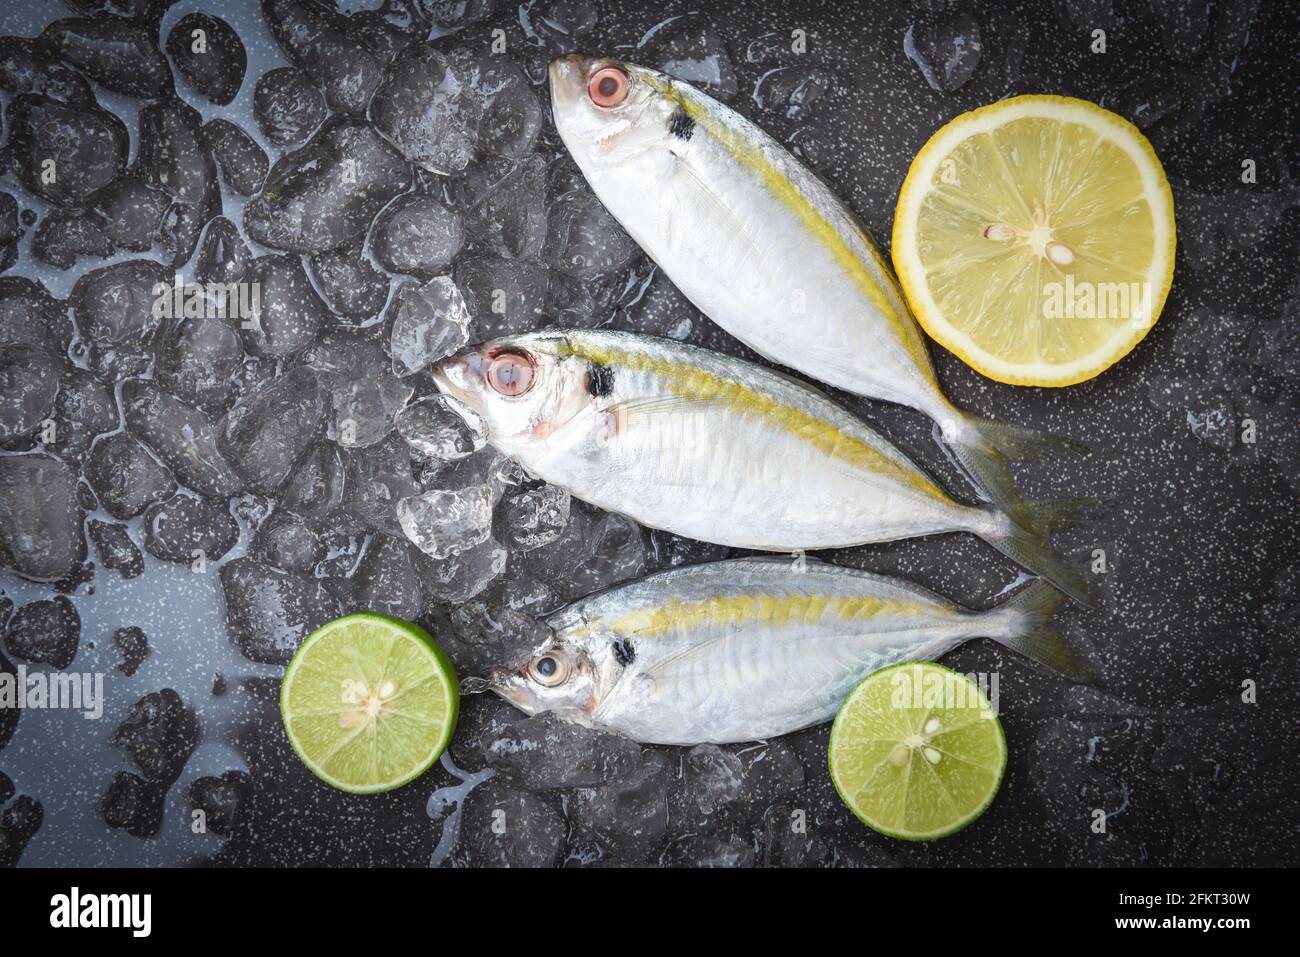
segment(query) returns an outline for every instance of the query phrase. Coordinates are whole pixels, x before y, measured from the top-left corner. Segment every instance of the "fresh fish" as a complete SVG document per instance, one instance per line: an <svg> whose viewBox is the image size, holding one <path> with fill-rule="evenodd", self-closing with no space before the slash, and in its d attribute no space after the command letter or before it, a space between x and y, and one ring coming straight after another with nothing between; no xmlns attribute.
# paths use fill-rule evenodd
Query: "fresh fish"
<svg viewBox="0 0 1300 957"><path fill-rule="evenodd" d="M527 713L555 711L560 717L649 743L687 745L749 741L788 733L830 720L856 682L877 669L897 662L938 658L971 638L986 637L1075 678L1091 678L1091 672L1057 636L1049 620L1064 597L1045 583L1035 583L991 611L968 611L912 583L813 561L801 566L785 558L740 559L672 569L580 600L545 619L553 635L526 660L492 672L489 687Z"/></svg>
<svg viewBox="0 0 1300 957"><path fill-rule="evenodd" d="M1087 451L1081 445L1030 430L975 418L955 408L941 391L924 338L880 253L851 211L820 180L753 123L685 83L653 70L611 59L571 55L551 62L550 79L554 118L561 137L600 200L693 303L727 331L770 360L846 391L915 408L934 420L939 435L977 487L1002 508L1025 520L1006 459L1035 456L1055 446Z"/></svg>
<svg viewBox="0 0 1300 957"><path fill-rule="evenodd" d="M1091 602L1081 578L1055 560L1037 532L996 509L966 506L953 500L893 445L827 397L786 375L728 356L665 339L624 332L576 329L543 331L499 339L463 350L435 366L434 381L481 419L490 443L534 474L595 505L682 536L745 549L792 551L841 547L954 531L970 531L1082 602Z"/></svg>

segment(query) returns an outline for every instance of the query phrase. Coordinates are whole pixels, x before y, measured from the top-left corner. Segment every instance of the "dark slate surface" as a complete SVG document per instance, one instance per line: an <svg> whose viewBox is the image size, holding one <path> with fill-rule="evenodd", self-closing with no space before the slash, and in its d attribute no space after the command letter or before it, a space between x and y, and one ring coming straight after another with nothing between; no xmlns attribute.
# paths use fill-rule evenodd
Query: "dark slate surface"
<svg viewBox="0 0 1300 957"><path fill-rule="evenodd" d="M1028 498L1102 496L1106 509L1057 543L1081 568L1103 549L1107 570L1094 579L1105 611L1066 613L1067 633L1095 648L1106 672L1102 690L1068 685L980 641L950 656L956 669L995 674L1011 759L1000 795L979 823L945 841L916 846L883 839L857 823L839 802L824 770L827 728L802 731L766 749L726 748L744 758L794 754L807 783L745 798L694 828L677 821L649 851L574 835L553 861L703 863L715 860L891 866L1296 864L1300 803L1296 762L1297 639L1300 632L1300 289L1297 271L1297 7L1285 2L1127 3L682 3L593 3L596 20L580 46L633 59L655 53L655 25L702 5L735 71L731 105L804 151L881 242L888 240L894 200L911 158L934 130L960 112L1012 94L1038 92L1087 97L1136 120L1150 138L1173 185L1180 239L1173 289L1158 326L1127 359L1095 380L1060 391L1014 388L987 381L935 347L943 387L956 404L983 415L1072 435L1093 448L1088 458L1028 464L1017 473ZM215 565L199 575L146 557L146 574L129 582L102 568L91 583L67 583L82 620L82 644L71 670L105 672L108 698L102 720L43 711L0 722L4 818L0 863L10 863L30 828L30 796L43 805L44 821L21 853L21 864L427 864L447 850L438 820L468 788L442 766L391 795L352 798L315 781L284 742L275 701L279 669L247 662L225 637ZM202 740L165 799L159 836L145 840L105 827L95 806L115 773L135 766L108 738L139 698L171 686L198 715ZM983 544L949 535L826 556L881 571L902 573L970 605L987 605L1017 574ZM161 16L161 38L183 14L200 9L227 18L248 48L248 73L232 105L215 109L177 77L177 93L204 115L235 119L256 137L251 90L263 71L287 65L254 3L183 3ZM484 47L499 26L511 56L540 81L556 21L580 22L581 5L533 0L436 42ZM229 837L191 833L188 792L197 780L234 769L250 773ZM902 410L848 401L957 489L963 488L929 440L929 424ZM775 109L756 87L777 66L819 71L829 90L798 118ZM904 49L907 35L919 56L964 41L955 73L974 72L952 93L933 89ZM84 258L66 274L36 264L29 230L9 275L39 277L59 296L99 261ZM574 795L547 791L518 810L540 842L573 805ZM111 634L125 625L143 628L152 653L133 678L116 671ZM0 33L32 36L66 10L54 3L0 14ZM483 695L464 703L465 734L510 710ZM53 589L0 574L0 589L17 604L51 596ZM99 102L121 116L135 141L137 101L94 87ZM691 775L682 749L645 749L664 755L670 791ZM791 852L782 824L795 809L805 812L811 841ZM736 348L687 307L695 341ZM0 187L43 218L47 211L8 172ZM794 29L806 31L807 53L788 52ZM1097 808L1108 812L1105 835L1090 828ZM227 190L225 214L239 223L237 198ZM548 116L543 155L558 155ZM1257 182L1242 183L1243 161L1254 160ZM1097 28L1106 31L1106 52L1092 52ZM634 305L616 323L638 321ZM228 690L213 695L214 671Z"/></svg>

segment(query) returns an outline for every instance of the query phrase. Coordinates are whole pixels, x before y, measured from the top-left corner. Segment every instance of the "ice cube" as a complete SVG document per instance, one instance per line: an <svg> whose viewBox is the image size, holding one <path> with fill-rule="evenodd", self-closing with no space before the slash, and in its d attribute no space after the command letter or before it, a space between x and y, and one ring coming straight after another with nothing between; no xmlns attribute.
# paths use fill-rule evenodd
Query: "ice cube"
<svg viewBox="0 0 1300 957"><path fill-rule="evenodd" d="M95 546L96 554L100 565L107 569L116 570L126 579L137 577L143 572L143 557L132 539L125 525L92 519L88 524L89 535Z"/></svg>
<svg viewBox="0 0 1300 957"><path fill-rule="evenodd" d="M326 555L326 547L317 532L311 528L300 518L287 511L277 511L259 527L252 543L251 552L252 557L282 570L309 574Z"/></svg>
<svg viewBox="0 0 1300 957"><path fill-rule="evenodd" d="M545 790L589 787L623 780L640 766L642 748L628 738L584 727L547 713L516 720L487 745L486 759L489 765L497 769L503 780L533 790Z"/></svg>
<svg viewBox="0 0 1300 957"><path fill-rule="evenodd" d="M88 213L72 213L58 210L45 218L37 228L32 245L32 252L37 260L61 270L71 269L79 257L107 258L114 253L114 241L98 216Z"/></svg>
<svg viewBox="0 0 1300 957"><path fill-rule="evenodd" d="M16 798L0 817L0 867L15 867L25 848L39 830L44 820L44 809L40 802L25 793Z"/></svg>
<svg viewBox="0 0 1300 957"><path fill-rule="evenodd" d="M566 192L552 203L548 224L547 259L552 267L581 281L595 280L626 269L640 254L640 249L592 192L584 189Z"/></svg>
<svg viewBox="0 0 1300 957"><path fill-rule="evenodd" d="M111 743L126 748L147 780L167 787L177 779L199 741L199 723L192 709L188 708L177 693L170 687L147 694L136 703L112 736Z"/></svg>
<svg viewBox="0 0 1300 957"><path fill-rule="evenodd" d="M397 515L403 531L409 540L424 552L435 559L449 558L485 541L491 533L493 494L491 487L485 484L452 491L433 490L404 498L397 503Z"/></svg>
<svg viewBox="0 0 1300 957"><path fill-rule="evenodd" d="M379 340L367 331L337 330L328 332L302 356L304 364L316 372L319 380L329 393L334 415L333 439L342 448L359 448L376 444L388 436L392 430L395 416L412 395L413 389L409 381L399 380L391 370L391 363Z"/></svg>
<svg viewBox="0 0 1300 957"><path fill-rule="evenodd" d="M39 347L23 345L0 346L0 443L12 447L36 431L54 410L65 364L63 359Z"/></svg>
<svg viewBox="0 0 1300 957"><path fill-rule="evenodd" d="M166 48L176 66L191 88L213 103L223 106L228 105L239 91L244 77L247 55L243 44L235 30L223 19L202 13L189 13L179 19L168 33ZM206 40L201 49L197 49L194 40L199 34Z"/></svg>
<svg viewBox="0 0 1300 957"><path fill-rule="evenodd" d="M143 630L135 626L128 626L116 629L112 636L112 644L121 659L116 667L128 677L134 676L150 654L150 649L147 636Z"/></svg>
<svg viewBox="0 0 1300 957"><path fill-rule="evenodd" d="M232 392L234 375L241 367L244 355L242 342L230 321L223 318L194 317L169 320L157 338L154 377L173 394L210 412L218 414L224 411Z"/></svg>
<svg viewBox="0 0 1300 957"><path fill-rule="evenodd" d="M1231 399L1223 395L1201 397L1186 410L1186 422L1192 434L1208 445L1223 449L1230 449L1235 445L1236 419Z"/></svg>
<svg viewBox="0 0 1300 957"><path fill-rule="evenodd" d="M687 866L701 868L745 868L753 866L755 859L755 849L738 835L716 836L705 834L690 834L670 844L661 861L669 866Z"/></svg>
<svg viewBox="0 0 1300 957"><path fill-rule="evenodd" d="M356 605L360 608L411 620L418 618L424 610L426 602L422 586L426 559L405 540L378 535L372 538L354 578Z"/></svg>
<svg viewBox="0 0 1300 957"><path fill-rule="evenodd" d="M338 113L362 113L382 81L384 71L383 62L350 36L349 20L332 7L304 0L263 0L262 14L276 41L289 59L321 90L330 109Z"/></svg>
<svg viewBox="0 0 1300 957"><path fill-rule="evenodd" d="M445 394L436 394L421 398L405 406L397 415L395 424L399 433L412 448L422 455L450 462L463 458L483 448L486 441L486 428L478 414L453 397Z"/></svg>
<svg viewBox="0 0 1300 957"><path fill-rule="evenodd" d="M363 321L378 315L388 301L390 285L390 278L364 257L360 245L314 253L308 260L311 277L330 309L338 315L352 321Z"/></svg>
<svg viewBox="0 0 1300 957"><path fill-rule="evenodd" d="M148 98L161 97L174 91L170 65L156 42L157 28L151 29L143 22L116 16L101 17L75 17L55 21L46 27L42 36L58 53L63 61L105 88L131 97Z"/></svg>
<svg viewBox="0 0 1300 957"><path fill-rule="evenodd" d="M738 756L713 744L703 744L692 748L686 755L684 762L683 788L689 802L701 816L707 817L721 808L741 798L745 777L744 765Z"/></svg>
<svg viewBox="0 0 1300 957"><path fill-rule="evenodd" d="M564 818L552 802L537 795L490 781L473 789L465 800L458 827L456 842L448 862L451 867L545 867L558 865L563 858L567 834Z"/></svg>
<svg viewBox="0 0 1300 957"><path fill-rule="evenodd" d="M138 259L116 263L83 274L74 285L70 299L77 328L90 347L90 363L92 370L104 380L110 382L145 371L149 363L153 340L161 321L161 312L155 308L157 297L154 287L170 285L172 277L163 266L154 261Z"/></svg>
<svg viewBox="0 0 1300 957"><path fill-rule="evenodd" d="M35 195L53 204L73 208L85 207L92 194L111 183L125 170L130 136L120 119L110 112L90 103L76 105L64 104L49 98L27 94L13 97L6 110L5 126L8 137L6 145L10 168L25 188ZM46 159L56 159L57 176L44 175ZM51 158L51 143L59 144Z"/></svg>
<svg viewBox="0 0 1300 957"><path fill-rule="evenodd" d="M135 516L151 504L166 500L176 491L176 484L169 470L152 456L146 448L124 431L101 439L95 446L86 465L85 476L103 508L114 518L127 519Z"/></svg>
<svg viewBox="0 0 1300 957"><path fill-rule="evenodd" d="M394 198L409 189L413 177L408 163L369 125L357 117L336 117L325 123L302 148L286 154L273 165L260 194L244 207L244 225L249 238L268 246L298 252L319 252L361 241L375 215Z"/></svg>
<svg viewBox="0 0 1300 957"><path fill-rule="evenodd" d="M498 543L490 537L480 543L446 559L433 561L424 580L425 589L431 600L449 603L463 603L478 595L505 570L509 553Z"/></svg>
<svg viewBox="0 0 1300 957"><path fill-rule="evenodd" d="M45 454L0 456L0 567L27 578L46 581L60 579L76 568L86 554L82 524L82 511L77 499L75 474L62 462Z"/></svg>
<svg viewBox="0 0 1300 957"><path fill-rule="evenodd" d="M91 210L98 220L113 246L137 252L147 252L159 238L159 226L171 200L166 193L149 185L143 176L133 173L122 176L94 195Z"/></svg>
<svg viewBox="0 0 1300 957"><path fill-rule="evenodd" d="M692 84L719 98L726 99L734 95L739 89L734 68L730 60L725 42L702 14L692 13L670 19L651 29L641 40L644 50L642 62L648 62L664 72Z"/></svg>
<svg viewBox="0 0 1300 957"><path fill-rule="evenodd" d="M74 367L65 369L56 399L53 416L55 425L53 440L46 447L68 461L75 462L84 456L96 436L114 429L119 422L116 400L110 389L86 370Z"/></svg>
<svg viewBox="0 0 1300 957"><path fill-rule="evenodd" d="M972 14L962 10L948 14L920 19L907 28L903 41L905 53L917 66L928 84L935 90L951 93L963 86L970 79L980 62L983 47L979 25Z"/></svg>
<svg viewBox="0 0 1300 957"><path fill-rule="evenodd" d="M230 836L240 819L241 809L251 793L253 784L252 779L247 773L231 769L219 777L205 776L195 779L189 786L190 809L203 811L206 828L219 836Z"/></svg>
<svg viewBox="0 0 1300 957"><path fill-rule="evenodd" d="M100 801L99 807L102 818L109 827L122 829L134 837L143 838L153 837L161 827L166 793L166 787L148 781L133 772L119 771L111 781Z"/></svg>
<svg viewBox="0 0 1300 957"><path fill-rule="evenodd" d="M661 751L643 751L639 766L621 781L575 791L571 798L570 811L571 818L580 830L590 831L619 858L637 860L660 844L668 831L668 805L666 793L673 783L668 760Z"/></svg>
<svg viewBox="0 0 1300 957"><path fill-rule="evenodd" d="M761 861L763 865L774 867L823 867L830 857L830 849L811 823L808 809L786 804L777 804L771 806L764 815L763 822L764 826Z"/></svg>
<svg viewBox="0 0 1300 957"><path fill-rule="evenodd" d="M250 300L249 315L240 316L239 330L246 348L254 356L276 358L300 352L313 344L330 318L328 308L313 288L298 255L268 255L257 258L249 265L247 277L259 294Z"/></svg>
<svg viewBox="0 0 1300 957"><path fill-rule="evenodd" d="M463 298L451 277L440 276L423 283L404 283L397 291L386 312L391 326L390 348L394 373L400 376L410 375L463 347L468 340L469 313Z"/></svg>
<svg viewBox="0 0 1300 957"><path fill-rule="evenodd" d="M222 422L218 438L218 445L222 453L246 479L253 490L271 495L282 486L303 454L322 432L325 407L325 396L314 372L308 368L298 367L244 397L231 409Z"/></svg>
<svg viewBox="0 0 1300 957"><path fill-rule="evenodd" d="M470 340L480 342L506 335L540 329L549 324L546 309L550 277L548 266L542 263L517 260L492 255L470 254L458 259L454 273L458 286L462 291L472 318Z"/></svg>
<svg viewBox="0 0 1300 957"><path fill-rule="evenodd" d="M527 657L551 638L550 629L540 620L503 602L500 588L495 584L489 591L453 608L439 610L439 632L461 675L486 675L493 667L512 664Z"/></svg>
<svg viewBox="0 0 1300 957"><path fill-rule="evenodd" d="M497 521L502 530L501 536L507 546L523 551L547 545L558 539L569 521L571 498L566 490L546 483L540 487L527 489L503 500Z"/></svg>
<svg viewBox="0 0 1300 957"><path fill-rule="evenodd" d="M81 619L73 603L64 595L57 595L53 599L33 601L19 608L10 620L4 634L5 647L9 654L18 659L38 663L46 663L55 669L66 669L76 656L81 636Z"/></svg>
<svg viewBox="0 0 1300 957"><path fill-rule="evenodd" d="M565 597L572 599L642 574L646 566L647 553L643 531L640 526L625 517L600 511L579 502L572 502L569 522L560 537L552 543L523 553L518 560L519 569L539 581L549 584Z"/></svg>
<svg viewBox="0 0 1300 957"><path fill-rule="evenodd" d="M548 164L541 156L534 156L507 168L499 177L487 172L488 181L474 186L473 192L482 192L466 208L466 226L472 236L481 244L497 254L516 259L535 259L540 256L547 237L546 177Z"/></svg>
<svg viewBox="0 0 1300 957"><path fill-rule="evenodd" d="M188 565L201 556L206 561L216 561L229 552L239 537L239 527L223 501L214 501L182 494L162 503L152 505L145 511L143 522L146 550L157 558Z"/></svg>
<svg viewBox="0 0 1300 957"><path fill-rule="evenodd" d="M300 643L317 627L342 614L342 604L337 596L322 580L282 571L247 558L239 558L226 563L219 572L224 597L228 634L243 654L253 661L276 664L287 664Z"/></svg>
<svg viewBox="0 0 1300 957"><path fill-rule="evenodd" d="M760 106L794 120L802 120L808 116L814 104L828 91L832 84L831 74L819 66L781 68L770 71L761 78L755 89L754 97Z"/></svg>
<svg viewBox="0 0 1300 957"><path fill-rule="evenodd" d="M444 175L452 174L465 168L476 153L478 124L483 108L482 98L477 90L466 85L463 70L464 56L457 57L455 65L449 56L422 42L407 47L389 66L383 82L370 104L369 115L376 128L412 162L429 171Z"/></svg>
<svg viewBox="0 0 1300 957"><path fill-rule="evenodd" d="M462 246L465 231L460 216L432 196L418 193L401 195L386 207L375 219L369 232L368 245L378 263L389 272L402 273L429 280L449 265Z"/></svg>
<svg viewBox="0 0 1300 957"><path fill-rule="evenodd" d="M265 72L258 78L254 90L254 116L259 128L268 141L279 148L303 142L329 116L324 97L300 70L292 67L282 67Z"/></svg>
<svg viewBox="0 0 1300 957"><path fill-rule="evenodd" d="M287 482L280 496L281 507L313 523L325 521L340 507L344 499L347 469L339 450L330 443L318 442L315 448L304 455Z"/></svg>
<svg viewBox="0 0 1300 957"><path fill-rule="evenodd" d="M390 435L378 444L351 452L348 459L344 512L350 520L372 530L399 537L404 533L396 512L397 503L404 497L420 494L412 473L410 449L397 435Z"/></svg>
<svg viewBox="0 0 1300 957"><path fill-rule="evenodd" d="M479 149L486 154L521 159L531 151L543 126L545 117L537 96L530 87L527 78L521 69L509 61L503 59L488 61L483 70L482 83L487 94L486 106L479 128Z"/></svg>

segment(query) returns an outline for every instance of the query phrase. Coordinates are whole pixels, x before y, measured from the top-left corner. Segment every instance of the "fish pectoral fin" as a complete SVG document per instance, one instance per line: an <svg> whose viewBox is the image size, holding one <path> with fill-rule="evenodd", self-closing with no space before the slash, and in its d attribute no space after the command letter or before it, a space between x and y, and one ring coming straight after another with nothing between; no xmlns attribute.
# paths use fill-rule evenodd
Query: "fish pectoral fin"
<svg viewBox="0 0 1300 957"><path fill-rule="evenodd" d="M681 159L678 164L675 180L682 188L682 192L688 195L691 203L707 206L715 212L719 221L728 225L732 234L743 242L748 249L753 262L761 263L764 257L753 237L752 232L733 210L720 201L714 192L687 160ZM672 216L666 219L670 224L675 221ZM671 194L673 190L668 190L665 194ZM667 240L672 241L671 235Z"/></svg>
<svg viewBox="0 0 1300 957"><path fill-rule="evenodd" d="M639 428L652 428L660 438L666 438L673 434L666 426L666 420L675 416L693 416L709 411L715 407L715 401L712 397L681 395L666 395L635 398L612 404L601 412L600 435L606 441L628 437L629 433Z"/></svg>
<svg viewBox="0 0 1300 957"><path fill-rule="evenodd" d="M619 417L624 417L639 414L650 415L677 411L693 413L708 411L716 402L712 397L672 394L661 396L648 396L624 400L608 406L605 410L607 414Z"/></svg>
<svg viewBox="0 0 1300 957"><path fill-rule="evenodd" d="M663 677L667 668L711 648L714 645L732 636L728 633L723 633L672 653L652 662L648 662L643 666L642 677L655 681Z"/></svg>

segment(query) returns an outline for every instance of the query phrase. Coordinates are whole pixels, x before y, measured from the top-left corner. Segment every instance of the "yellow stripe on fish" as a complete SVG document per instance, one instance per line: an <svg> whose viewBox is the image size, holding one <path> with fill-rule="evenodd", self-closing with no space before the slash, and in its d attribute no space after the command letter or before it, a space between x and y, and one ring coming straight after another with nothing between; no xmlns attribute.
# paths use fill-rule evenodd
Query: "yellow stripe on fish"
<svg viewBox="0 0 1300 957"><path fill-rule="evenodd" d="M864 269L858 256L824 215L775 167L755 144L719 122L707 105L681 93L675 85L647 72L641 75L656 90L672 100L694 121L720 142L737 161L756 173L770 193L795 215L816 240L830 252L837 263L855 282L868 298L876 304L889 323L895 327L909 352L922 369L929 369L929 355L910 318L900 316L873 276ZM864 246L881 272L887 274L888 270L873 244L864 237Z"/></svg>
<svg viewBox="0 0 1300 957"><path fill-rule="evenodd" d="M846 622L870 620L878 616L903 618L923 615L934 610L920 604L869 596L830 596L791 594L787 595L745 595L730 597L717 596L699 600L668 599L663 605L634 609L601 622L600 629L631 637L652 637L675 633L688 633L705 628L724 628L759 622L768 627L783 628L790 624L817 624L827 617L838 618Z"/></svg>
<svg viewBox="0 0 1300 957"><path fill-rule="evenodd" d="M819 418L793 406L787 405L741 384L697 368L681 366L668 360L637 352L595 345L570 338L556 343L557 349L566 349L586 360L601 365L652 372L662 378L671 392L680 397L718 403L738 413L755 415L818 449L829 457L878 474L885 474L918 491L944 502L951 502L950 498L911 463L899 461L863 440L848 434Z"/></svg>

